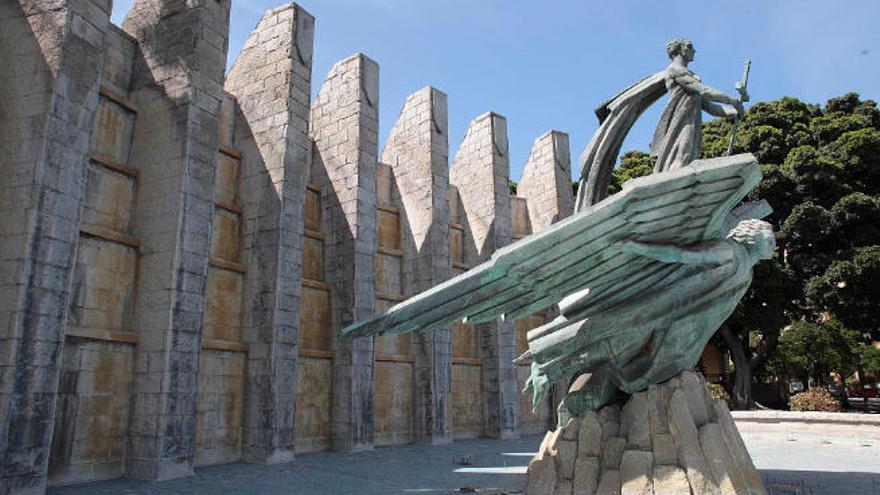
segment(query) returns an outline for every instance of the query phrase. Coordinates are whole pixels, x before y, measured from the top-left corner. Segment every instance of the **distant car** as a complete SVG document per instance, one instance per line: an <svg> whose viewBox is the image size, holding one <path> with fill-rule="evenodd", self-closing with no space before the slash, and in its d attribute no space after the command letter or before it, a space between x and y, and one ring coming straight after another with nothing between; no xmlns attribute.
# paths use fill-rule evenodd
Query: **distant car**
<svg viewBox="0 0 880 495"><path fill-rule="evenodd" d="M866 411L880 411L880 387L876 384L861 384L863 385L854 386L847 388L847 401L850 407Z"/></svg>

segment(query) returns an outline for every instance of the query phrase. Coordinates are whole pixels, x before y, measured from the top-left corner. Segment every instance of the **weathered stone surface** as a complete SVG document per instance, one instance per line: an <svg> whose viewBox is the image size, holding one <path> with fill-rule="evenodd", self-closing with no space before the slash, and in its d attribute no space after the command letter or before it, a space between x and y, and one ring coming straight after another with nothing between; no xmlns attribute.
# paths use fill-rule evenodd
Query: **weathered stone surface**
<svg viewBox="0 0 880 495"><path fill-rule="evenodd" d="M574 471L573 488L574 493L578 495L591 495L595 493L598 486L600 470L600 459L597 457L587 457L579 455L575 463Z"/></svg>
<svg viewBox="0 0 880 495"><path fill-rule="evenodd" d="M557 473L560 478L569 480L573 478L574 474L574 463L577 456L577 441L562 440L557 443L556 450Z"/></svg>
<svg viewBox="0 0 880 495"><path fill-rule="evenodd" d="M475 118L470 124L449 170L449 182L457 189L461 206L467 219L473 244L469 258L479 262L486 261L497 250L509 244L512 239L511 203L508 189L509 171L509 157L507 151L506 119L490 111ZM516 436L519 412L519 392L517 388L516 365L512 363L516 356L516 336L513 321L497 319L477 325L482 364L481 383L482 434L494 438Z"/></svg>
<svg viewBox="0 0 880 495"><path fill-rule="evenodd" d="M382 161L390 166L400 205L399 209L402 223L410 228L404 228L402 290L402 294L414 294L443 282L451 276L450 243L448 141L446 94L432 87L427 87L409 95L382 151ZM452 390L451 374L452 340L451 330L447 328L434 332L416 333L412 337L414 359L413 422L413 435L419 441L437 443L450 441L452 424L449 415Z"/></svg>
<svg viewBox="0 0 880 495"><path fill-rule="evenodd" d="M597 488L596 495L621 495L621 476L619 471L615 470L606 470L602 472L598 487Z"/></svg>
<svg viewBox="0 0 880 495"><path fill-rule="evenodd" d="M602 465L603 469L618 469L620 464L621 458L626 446L626 439L619 437L612 437L603 442L601 453Z"/></svg>
<svg viewBox="0 0 880 495"><path fill-rule="evenodd" d="M571 480L567 479L560 479L557 483L555 488L554 495L572 495L573 491L573 485Z"/></svg>
<svg viewBox="0 0 880 495"><path fill-rule="evenodd" d="M704 453L711 467L715 479L718 483L720 492L725 495L729 494L744 493L745 485L739 474L726 446L720 426L714 422L702 426L699 430L700 442Z"/></svg>
<svg viewBox="0 0 880 495"><path fill-rule="evenodd" d="M603 441L613 437L619 436L621 432L621 427L620 423L614 422L606 422L601 425L602 430L601 435Z"/></svg>
<svg viewBox="0 0 880 495"><path fill-rule="evenodd" d="M621 495L649 495L653 494L652 487L653 457L650 452L635 450L628 450L623 453L620 465L620 474L622 483L621 490Z"/></svg>
<svg viewBox="0 0 880 495"><path fill-rule="evenodd" d="M579 419L577 456L574 462L572 485L575 493L601 493L652 494L657 495L669 493L690 495L739 493L766 494L729 413L720 401L707 416L711 421L698 429L693 420L684 386L709 391L701 379L687 376L692 372L685 373L662 384L652 386L650 390L630 397L623 407L617 424L613 408L604 408L597 412L589 411ZM555 453L557 469L555 487L568 480L567 464L569 445L562 427L547 434L536 459ZM597 442L596 437L611 424L616 431L619 423L621 434ZM644 435L649 435L647 440L628 441L628 439L641 439ZM560 459L566 459L564 474ZM669 422L660 425L663 417Z"/></svg>
<svg viewBox="0 0 880 495"><path fill-rule="evenodd" d="M579 421L580 425L578 435L578 457L597 457L600 455L603 437L603 430L596 413L591 411L584 414Z"/></svg>
<svg viewBox="0 0 880 495"><path fill-rule="evenodd" d="M647 391L649 409L650 425L650 430L653 435L669 433L668 405L671 394L672 384L668 382L661 384L652 384Z"/></svg>
<svg viewBox="0 0 880 495"><path fill-rule="evenodd" d="M327 283L339 289L331 291L333 328L339 328L369 317L375 312L376 298L377 216L378 118L378 64L363 54L357 54L336 63L329 71L311 109L310 132L313 142L311 180L334 207L328 208L326 256L331 262L327 271ZM334 344L333 368L332 441L335 449L356 450L372 448L374 440L374 373L375 359L372 339L347 339Z"/></svg>
<svg viewBox="0 0 880 495"><path fill-rule="evenodd" d="M673 465L678 463L678 454L674 443L674 439L672 435L667 433L668 434L657 434L652 436L652 449L655 464L664 464Z"/></svg>
<svg viewBox="0 0 880 495"><path fill-rule="evenodd" d="M528 470L528 480L526 492L529 495L553 495L557 480L557 476L556 465L553 456L545 455L534 459L529 463Z"/></svg>
<svg viewBox="0 0 880 495"><path fill-rule="evenodd" d="M701 427L710 421L710 415L705 398L706 392L705 384L701 377L694 373L684 373L680 376L681 384L681 388L685 393L689 410L697 428Z"/></svg>
<svg viewBox="0 0 880 495"><path fill-rule="evenodd" d="M651 424L649 418L649 405L647 392L640 392L632 396L627 402L622 411L621 425L621 432L626 434L627 444L627 448L635 449L648 450L651 448Z"/></svg>
<svg viewBox="0 0 880 495"><path fill-rule="evenodd" d="M655 495L692 495L692 494L685 471L681 468L675 465L655 465L653 472L653 487Z"/></svg>
<svg viewBox="0 0 880 495"><path fill-rule="evenodd" d="M532 227L535 232L542 230L558 220L570 216L573 211L573 199L570 194L564 194L570 187L570 152L568 135L558 131L549 131L535 140L529 158L517 187L517 195L526 199Z"/></svg>
<svg viewBox="0 0 880 495"><path fill-rule="evenodd" d="M715 416L723 434L728 451L732 458L735 465L738 469L747 489L750 494L762 495L767 493L762 480L751 458L724 400L719 400L714 403Z"/></svg>
<svg viewBox="0 0 880 495"><path fill-rule="evenodd" d="M697 429L691 416L685 392L679 388L672 395L669 408L671 430L678 448L679 463L685 468L690 485L695 493L718 494L718 488L709 465L702 450Z"/></svg>
<svg viewBox="0 0 880 495"><path fill-rule="evenodd" d="M609 404L598 411L599 420L603 425L610 422L619 424L621 421L621 414L620 407L616 404Z"/></svg>
<svg viewBox="0 0 880 495"><path fill-rule="evenodd" d="M579 421L576 418L572 418L561 428L562 432L562 437L567 440L577 440L578 436Z"/></svg>

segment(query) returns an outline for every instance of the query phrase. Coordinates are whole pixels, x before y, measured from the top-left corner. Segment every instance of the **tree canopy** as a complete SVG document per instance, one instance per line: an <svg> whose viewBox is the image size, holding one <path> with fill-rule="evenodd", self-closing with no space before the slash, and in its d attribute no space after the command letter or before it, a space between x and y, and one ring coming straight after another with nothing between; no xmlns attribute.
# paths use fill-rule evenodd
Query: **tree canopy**
<svg viewBox="0 0 880 495"><path fill-rule="evenodd" d="M785 364L803 375L803 357L808 342L817 353L809 354L814 371L849 373L853 370L842 363L857 360L863 371L880 367L871 340L880 340L880 281L880 111L874 101L861 99L855 92L831 99L823 106L806 103L792 97L752 105L741 122L732 153L750 152L757 157L765 177L748 199L766 199L775 210L768 219L775 227L779 247L775 258L756 265L754 282L725 328L727 345L744 347L748 356L736 366L762 367L773 355L773 371L783 372ZM625 180L650 173L654 164L645 152L632 151L625 153L611 180L610 193L617 192ZM703 124L703 158L725 155L733 123L720 119ZM830 340L848 342L838 347L816 344Z"/></svg>

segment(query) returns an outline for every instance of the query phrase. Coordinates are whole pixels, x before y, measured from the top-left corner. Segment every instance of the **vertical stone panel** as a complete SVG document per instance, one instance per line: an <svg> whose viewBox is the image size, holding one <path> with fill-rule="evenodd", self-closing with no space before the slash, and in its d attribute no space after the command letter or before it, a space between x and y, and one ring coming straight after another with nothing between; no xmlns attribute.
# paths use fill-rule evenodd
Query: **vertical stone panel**
<svg viewBox="0 0 880 495"><path fill-rule="evenodd" d="M45 486L53 427L63 336L87 165L93 117L97 103L104 45L109 23L109 4L101 1L61 2L22 0L18 2L4 1L0 7L0 62L4 69L0 75L0 148L10 151L0 163L0 254L0 405L0 484L6 493L41 493Z"/></svg>
<svg viewBox="0 0 880 495"><path fill-rule="evenodd" d="M225 88L238 100L234 142L243 155L240 199L243 217L243 239L242 262L247 269L244 290L244 320L243 337L249 349L245 388L244 459L254 462L286 462L293 458L295 450L295 427L297 396L297 342L300 326L303 214L310 146L308 133L314 17L296 4L289 4L266 12L251 34L228 75Z"/></svg>
<svg viewBox="0 0 880 495"><path fill-rule="evenodd" d="M526 200L533 233L538 232L573 213L573 202L569 139L566 133L550 130L535 140L528 160L524 168L522 177L517 188L517 195Z"/></svg>
<svg viewBox="0 0 880 495"><path fill-rule="evenodd" d="M332 354L333 331L330 302L331 286L325 281L325 267L324 246L326 238L323 232L321 189L311 184L307 187L304 214L302 289L300 305L300 325L298 345L299 352L296 412L296 452L310 452L329 449L331 444Z"/></svg>
<svg viewBox="0 0 880 495"><path fill-rule="evenodd" d="M511 242L512 230L511 208L508 184L509 167L505 118L492 112L476 117L471 123L450 170L450 183L457 188L466 225L474 241L475 257L479 262L487 260L495 251ZM480 340L482 371L482 435L495 438L508 438L517 436L519 410L516 369L512 362L515 357L515 330L513 322L498 320L477 326Z"/></svg>
<svg viewBox="0 0 880 495"><path fill-rule="evenodd" d="M426 87L412 94L407 99L383 149L382 160L390 165L401 206L400 211L405 233L402 245L403 259L403 293L409 295L417 294L446 280L451 276L450 246L447 99L445 94L434 88ZM450 441L449 411L451 394L451 378L452 339L450 328L431 332L411 334L414 363L413 429L416 440L435 443Z"/></svg>
<svg viewBox="0 0 880 495"><path fill-rule="evenodd" d="M192 474L195 446L200 358L207 275L213 217L214 179L217 162L220 106L227 48L229 2L179 2L172 0L136 0L122 26L140 47L134 69L130 97L139 108L129 162L139 170L138 191L132 222L132 233L142 244L134 326L138 336L126 465L128 477L144 479L166 479Z"/></svg>
<svg viewBox="0 0 880 495"><path fill-rule="evenodd" d="M413 356L411 348L411 334L404 335L378 336L374 338L375 373L375 445L407 443L413 441ZM403 225L400 196L396 187L391 167L379 162L377 169L377 251L375 272L376 312L382 312L406 298L404 291L404 257L403 244L410 242L409 229Z"/></svg>
<svg viewBox="0 0 880 495"><path fill-rule="evenodd" d="M478 330L473 326L457 322L450 330L451 336L451 374L449 414L451 435L453 439L478 438L482 432L481 415L482 396L480 347ZM453 275L459 275L478 263L473 237L468 225L456 186L449 185L449 197L450 257Z"/></svg>
<svg viewBox="0 0 880 495"><path fill-rule="evenodd" d="M312 166L312 179L323 191L327 239L328 281L333 287L332 300L333 335L335 339L340 328L373 315L375 306L375 264L377 244L376 205L378 134L378 64L359 53L335 64L326 77L311 112L310 132L314 143ZM334 448L344 450L371 448L373 444L374 391L373 380L374 363L372 338L337 340L334 349L333 376L332 434Z"/></svg>

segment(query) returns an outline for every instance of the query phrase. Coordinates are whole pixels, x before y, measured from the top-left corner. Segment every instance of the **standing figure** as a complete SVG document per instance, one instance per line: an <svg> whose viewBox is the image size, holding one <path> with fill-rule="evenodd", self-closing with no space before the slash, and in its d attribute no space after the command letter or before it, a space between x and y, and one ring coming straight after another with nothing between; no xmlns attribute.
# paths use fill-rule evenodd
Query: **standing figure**
<svg viewBox="0 0 880 495"><path fill-rule="evenodd" d="M694 58L695 50L690 40L683 38L678 38L667 43L667 54L672 61L666 69L664 81L671 98L662 115L651 144L650 155L655 160L654 173L678 169L699 158L701 153L701 139L702 111L718 117L732 118L743 115L744 109L740 100L701 83L699 77L686 67ZM722 107L714 102L731 105L735 108Z"/></svg>

